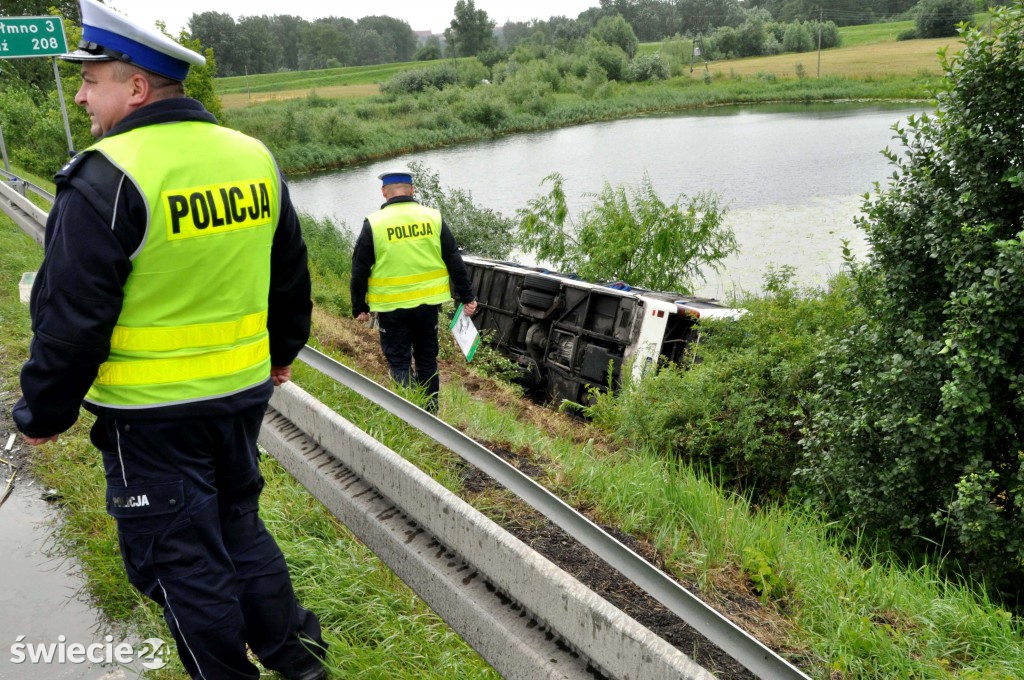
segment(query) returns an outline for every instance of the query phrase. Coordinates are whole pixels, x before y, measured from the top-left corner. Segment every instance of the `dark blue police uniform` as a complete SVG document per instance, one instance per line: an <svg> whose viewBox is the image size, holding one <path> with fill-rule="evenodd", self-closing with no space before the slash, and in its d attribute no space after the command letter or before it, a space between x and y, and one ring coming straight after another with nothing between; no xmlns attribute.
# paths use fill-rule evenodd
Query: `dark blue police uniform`
<svg viewBox="0 0 1024 680"><path fill-rule="evenodd" d="M317 618L298 604L282 553L258 515L258 499L263 486L256 440L274 383L268 379L233 394L184 403L124 408L86 404L97 417L90 438L102 454L107 482L107 511L117 520L120 549L130 583L160 604L184 666L193 677L209 680L258 679L261 673L245 654L247 645L265 666L292 680L313 680L325 677L322 661L326 648ZM134 256L144 247L151 208L125 172L100 153L84 153L56 174L57 196L46 227L45 256L31 294L32 338L29 358L21 372L22 397L12 412L17 426L27 437L46 438L64 432L75 423L84 397L110 353L112 333L120 315ZM311 304L306 250L295 211L281 176L280 215L271 246L267 325L271 365L289 367L309 336ZM82 0L84 52L64 56L72 61L119 58L175 80L183 79L190 64L203 61L161 34L128 25L127 20L92 0ZM139 127L186 121L214 125L218 121L196 100L176 98L152 102L118 121L105 135L125 134Z"/></svg>

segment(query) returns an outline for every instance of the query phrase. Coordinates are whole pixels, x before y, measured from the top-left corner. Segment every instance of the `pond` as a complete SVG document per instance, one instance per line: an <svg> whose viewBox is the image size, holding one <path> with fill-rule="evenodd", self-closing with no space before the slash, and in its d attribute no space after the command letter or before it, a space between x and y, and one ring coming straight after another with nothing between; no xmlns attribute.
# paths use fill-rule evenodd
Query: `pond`
<svg viewBox="0 0 1024 680"><path fill-rule="evenodd" d="M924 104L859 104L851 103L717 108L683 115L635 118L513 136L359 165L333 172L290 179L293 198L299 209L357 230L365 216L381 203L377 174L417 161L437 172L443 187L470 191L476 204L510 216L551 187L541 181L554 171L562 174L573 215L586 208L606 183L636 187L646 174L664 202L706 191L715 192L728 211L725 220L735 231L742 252L728 259L719 275L711 271L696 292L721 298L733 292L758 290L771 267L793 266L797 283L818 286L841 267L844 239L856 255L867 252L862 232L853 224L866 194L893 172L882 152L887 146L899 151L891 126L929 108Z"/></svg>

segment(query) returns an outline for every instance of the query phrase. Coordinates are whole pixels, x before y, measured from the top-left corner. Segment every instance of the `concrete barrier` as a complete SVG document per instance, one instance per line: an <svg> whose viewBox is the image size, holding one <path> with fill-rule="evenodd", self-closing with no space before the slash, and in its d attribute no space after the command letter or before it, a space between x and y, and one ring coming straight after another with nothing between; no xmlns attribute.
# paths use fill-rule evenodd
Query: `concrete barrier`
<svg viewBox="0 0 1024 680"><path fill-rule="evenodd" d="M505 678L579 678L608 677L634 680L709 679L713 676L675 648L621 612L399 456L291 383L276 390L260 439L262 445Z"/></svg>

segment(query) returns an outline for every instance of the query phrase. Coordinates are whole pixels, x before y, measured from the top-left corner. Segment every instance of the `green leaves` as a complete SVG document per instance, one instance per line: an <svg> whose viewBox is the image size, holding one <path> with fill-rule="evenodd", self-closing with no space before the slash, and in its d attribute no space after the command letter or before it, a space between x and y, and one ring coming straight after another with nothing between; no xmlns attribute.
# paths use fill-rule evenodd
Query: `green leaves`
<svg viewBox="0 0 1024 680"><path fill-rule="evenodd" d="M1006 584L1019 583L1024 547L1024 509L1020 492L1020 441L1024 431L1024 354L1018 349L1024 334L1024 253L1020 238L1024 206L1020 169L1024 140L1020 132L1024 103L1017 89L1024 60L1024 8L1018 5L994 14L991 35L976 29L964 30L965 49L943 59L946 71L935 115L912 119L895 131L904 151L888 154L896 169L890 182L867 202L860 222L872 247L866 263L850 263L868 322L863 329L827 346L804 442L808 457L803 471L831 512L917 548L952 555L978 574Z"/></svg>
<svg viewBox="0 0 1024 680"><path fill-rule="evenodd" d="M588 280L625 282L631 285L660 290L688 292L696 280L702 280L705 266L717 271L722 260L738 249L732 229L723 224L724 213L714 195L704 192L691 199L680 195L673 204L666 204L656 193L647 174L637 188L613 187L607 182L600 193L590 195L596 199L594 205L581 213L577 223L571 219L564 190L564 178L556 172L543 180L553 186L548 195L531 199L525 209L519 211L519 246L557 269L573 272Z"/></svg>

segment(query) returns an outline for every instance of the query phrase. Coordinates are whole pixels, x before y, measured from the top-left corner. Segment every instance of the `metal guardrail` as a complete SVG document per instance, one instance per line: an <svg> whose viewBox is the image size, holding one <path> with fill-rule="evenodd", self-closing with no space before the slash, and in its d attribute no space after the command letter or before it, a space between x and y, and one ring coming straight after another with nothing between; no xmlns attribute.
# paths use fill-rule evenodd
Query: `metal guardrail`
<svg viewBox="0 0 1024 680"><path fill-rule="evenodd" d="M395 453L290 382L276 390L260 435L260 444L294 476L505 678L633 678L639 680L712 680L713 676L686 656L571 577ZM419 409L406 401L406 409Z"/></svg>
<svg viewBox="0 0 1024 680"><path fill-rule="evenodd" d="M490 476L592 551L742 665L759 677L784 679L808 677L740 628L553 494L495 454L464 434L366 377L307 346L299 354L300 360L385 409L426 434Z"/></svg>
<svg viewBox="0 0 1024 680"><path fill-rule="evenodd" d="M54 196L40 187L0 169L0 208L24 231L43 246L47 213L27 198L27 192L31 191L53 203Z"/></svg>
<svg viewBox="0 0 1024 680"><path fill-rule="evenodd" d="M499 528L498 535L478 516L457 524L453 515L467 516L462 500L441 489L428 477L405 470L409 464L360 431L295 387L276 391L260 441L283 465L366 543L485 658L508 677L578 677L567 659L583 657L614 678L705 678L706 671L525 546ZM481 469L594 552L758 677L805 680L807 676L518 470L470 438L383 387L307 346L298 359L393 413ZM46 213L0 181L0 208L41 244ZM494 608L494 589L530 611L527 635L508 622L526 616ZM552 665L550 634L566 641L573 653ZM360 513L356 499L346 500L346 490L358 482L365 505ZM459 546L460 567L452 567L447 547ZM502 560L472 549L472 544L489 545ZM385 526L393 517L410 517L412 524ZM467 580L459 589L450 572L454 569ZM478 580L490 598L467 587ZM429 564L430 551L443 560L445 566ZM415 541L425 526L433 538ZM615 632L611 638L596 635L597 629ZM376 466L387 465L370 475L371 459ZM537 627L544 627L543 642L537 637ZM513 575L502 575L502 563ZM407 494L410 501L396 502Z"/></svg>

